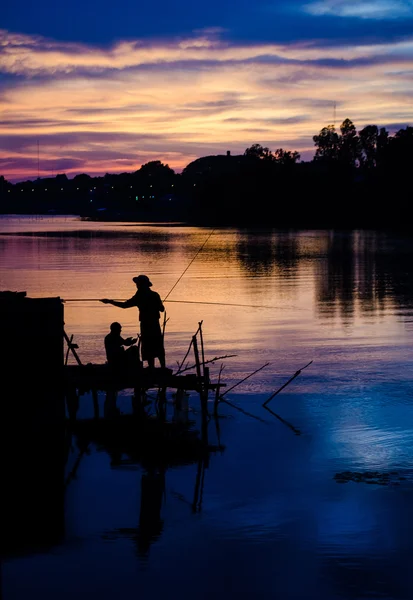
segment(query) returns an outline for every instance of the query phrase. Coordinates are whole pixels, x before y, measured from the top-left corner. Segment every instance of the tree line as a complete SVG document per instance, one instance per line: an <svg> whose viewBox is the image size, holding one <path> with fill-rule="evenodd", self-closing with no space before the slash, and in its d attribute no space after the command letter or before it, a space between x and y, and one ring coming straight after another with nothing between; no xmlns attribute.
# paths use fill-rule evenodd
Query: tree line
<svg viewBox="0 0 413 600"><path fill-rule="evenodd" d="M337 131L333 125L324 126L313 138L315 152L312 161L301 161L299 152L279 148L273 151L259 144L253 144L240 155L219 155L202 157L188 164L179 175L160 160L148 162L135 172L92 177L82 173L69 180L65 174L12 184L0 176L0 210L3 214L52 212L75 214L91 219L164 220L179 220L197 224L245 226L249 225L281 227L338 227L342 228L375 227L405 227L408 206L412 198L410 169L413 165L413 127L408 126L391 135L385 128L369 124L358 132L351 119L345 119Z"/></svg>

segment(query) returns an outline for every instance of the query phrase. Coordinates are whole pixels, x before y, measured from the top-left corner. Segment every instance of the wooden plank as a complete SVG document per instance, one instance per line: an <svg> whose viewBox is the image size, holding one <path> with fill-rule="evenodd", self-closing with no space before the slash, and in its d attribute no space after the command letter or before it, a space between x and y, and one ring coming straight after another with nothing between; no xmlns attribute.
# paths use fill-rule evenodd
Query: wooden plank
<svg viewBox="0 0 413 600"><path fill-rule="evenodd" d="M148 388L163 386L178 389L200 391L202 382L195 374L179 375L174 375L171 370L164 370L160 368L156 368L151 371L144 369L129 373L115 375L106 364L89 364L87 365L67 365L64 367L65 385L67 389L74 387L86 391L90 391L93 389L104 391L113 390L119 390L133 388ZM209 383L208 388L212 390L216 389L218 385L224 387L223 383Z"/></svg>

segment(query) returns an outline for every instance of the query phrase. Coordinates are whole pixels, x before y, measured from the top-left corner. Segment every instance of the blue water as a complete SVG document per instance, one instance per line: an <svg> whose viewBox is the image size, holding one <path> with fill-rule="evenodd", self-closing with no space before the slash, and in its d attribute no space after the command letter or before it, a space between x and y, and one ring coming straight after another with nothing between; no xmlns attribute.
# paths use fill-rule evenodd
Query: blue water
<svg viewBox="0 0 413 600"><path fill-rule="evenodd" d="M32 548L2 560L3 600L38 597L46 600L99 597L103 599L203 598L266 598L326 600L376 598L410 600L413 596L412 553L413 449L412 288L413 241L396 235L373 232L213 230L181 227L83 223L73 218L8 218L0 220L0 288L24 291L32 297L59 296L65 299L65 328L76 340L83 361L103 362L103 338L112 320L121 320L126 336L137 333L137 314L97 303L99 297L128 298L133 292L132 275L147 273L164 299L178 281L166 304L168 320L166 330L167 365L174 369L186 353L191 336L202 321L206 359L235 354L211 364L211 379L216 380L223 363L222 378L228 388L249 377L224 396L233 406L220 402L218 419L211 418L208 429L210 443L220 447L205 464L197 463L171 467L157 474L125 454L118 460L92 442L83 454L73 435L64 473L67 483L62 514L65 532L55 544L44 549ZM200 409L198 395L190 393L188 418L200 427ZM79 419L93 416L93 401L88 394L81 397ZM131 390L119 396L118 405L123 414L131 413ZM269 402L267 411L262 404L308 362L314 361ZM168 393L168 419L174 418L174 398ZM345 471L348 477L340 482L334 476ZM165 491L156 494L160 476ZM373 472L386 478L365 477ZM152 492L146 505L147 484ZM104 396L98 395L103 410Z"/></svg>

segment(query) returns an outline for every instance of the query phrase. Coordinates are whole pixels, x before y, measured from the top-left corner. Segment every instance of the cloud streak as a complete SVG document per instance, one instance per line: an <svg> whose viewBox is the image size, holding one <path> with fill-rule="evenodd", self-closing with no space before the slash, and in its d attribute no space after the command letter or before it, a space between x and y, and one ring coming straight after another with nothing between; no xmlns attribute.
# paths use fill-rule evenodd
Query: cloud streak
<svg viewBox="0 0 413 600"><path fill-rule="evenodd" d="M107 48L55 41L39 37L0 31L0 156L3 176L13 180L37 176L37 142L41 148L40 173L49 177L57 164L65 164L69 176L82 172L98 174L136 169L149 160L160 159L178 171L195 158L209 154L242 153L251 143L261 143L273 149L281 147L301 152L303 159L310 159L314 151L312 136L332 121L335 102L338 123L349 116L359 129L367 124L412 123L411 86L413 67L413 38L378 44L325 44L323 39L300 43L232 43L220 37L220 31L201 32L189 38L120 41ZM329 1L329 5L350 4Z"/></svg>
<svg viewBox="0 0 413 600"><path fill-rule="evenodd" d="M318 16L325 16L352 17L362 19L385 20L389 20L413 17L413 2L410 0L320 0L304 5L304 10L310 14Z"/></svg>

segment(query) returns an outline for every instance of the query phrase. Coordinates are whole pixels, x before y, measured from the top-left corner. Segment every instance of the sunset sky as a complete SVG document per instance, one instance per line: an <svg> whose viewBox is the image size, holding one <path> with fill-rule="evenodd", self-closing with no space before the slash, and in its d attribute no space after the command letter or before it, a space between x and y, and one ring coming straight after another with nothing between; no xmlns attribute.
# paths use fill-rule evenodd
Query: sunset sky
<svg viewBox="0 0 413 600"><path fill-rule="evenodd" d="M79 173L100 174L133 171L149 160L162 160L178 172L193 159L212 154L241 153L253 143L300 152L302 160L310 160L315 152L312 137L324 126L350 117L358 130L370 123L386 128L392 133L413 123L413 0L254 0L211 0L208 4L184 0L158 2L73 0L69 4L48 0L4 0L0 34L0 173L11 181L66 173L70 178Z"/></svg>

